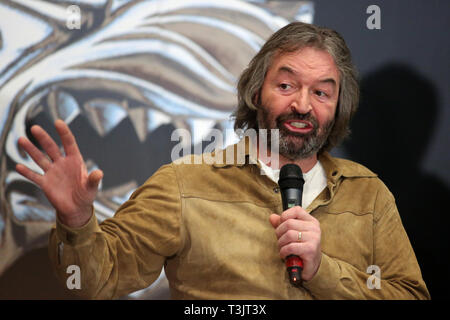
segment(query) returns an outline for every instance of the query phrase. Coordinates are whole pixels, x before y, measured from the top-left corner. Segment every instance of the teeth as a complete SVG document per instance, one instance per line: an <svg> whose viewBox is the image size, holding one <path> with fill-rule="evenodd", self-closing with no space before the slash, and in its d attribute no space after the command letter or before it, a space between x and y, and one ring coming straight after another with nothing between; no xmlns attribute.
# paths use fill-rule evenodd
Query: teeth
<svg viewBox="0 0 450 320"><path fill-rule="evenodd" d="M290 125L292 125L294 127L299 128L303 128L307 127L307 124L302 122L291 122Z"/></svg>

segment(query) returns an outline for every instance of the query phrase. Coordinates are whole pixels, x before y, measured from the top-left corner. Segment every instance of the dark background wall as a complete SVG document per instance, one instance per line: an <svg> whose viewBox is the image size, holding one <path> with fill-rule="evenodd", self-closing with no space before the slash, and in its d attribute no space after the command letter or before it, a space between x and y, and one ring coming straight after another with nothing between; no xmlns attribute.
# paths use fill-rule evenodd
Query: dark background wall
<svg viewBox="0 0 450 320"><path fill-rule="evenodd" d="M449 298L448 288L450 283L446 275L450 268L449 260L450 244L446 236L449 220L450 211L445 203L450 195L450 62L450 49L448 33L450 29L450 1L411 1L401 0L379 1L333 1L315 0L315 23L333 28L343 35L352 52L354 61L360 71L361 89L361 104L352 124L352 136L335 154L360 162L378 174L394 194L401 217L421 267L423 275L433 299ZM366 29L366 21L370 14L366 14L366 8L374 3L381 8L381 30Z"/></svg>
<svg viewBox="0 0 450 320"><path fill-rule="evenodd" d="M449 298L448 289L450 284L447 273L450 269L449 258L450 249L447 234L450 212L444 201L450 198L450 152L449 148L450 126L450 94L449 55L450 47L448 38L450 1L440 0L424 1L391 0L387 1L345 0L335 1L315 0L314 24L327 26L340 32L346 40L353 54L354 61L360 71L361 87L361 102L359 111L352 124L352 137L334 154L360 162L379 174L396 198L401 217L416 254L431 295L435 299ZM0 298L74 298L60 288L53 276L47 258L46 248L32 251L20 259L0 277ZM381 10L381 30L370 30L366 28L367 6L377 4ZM29 265L35 265L33 273L29 272Z"/></svg>

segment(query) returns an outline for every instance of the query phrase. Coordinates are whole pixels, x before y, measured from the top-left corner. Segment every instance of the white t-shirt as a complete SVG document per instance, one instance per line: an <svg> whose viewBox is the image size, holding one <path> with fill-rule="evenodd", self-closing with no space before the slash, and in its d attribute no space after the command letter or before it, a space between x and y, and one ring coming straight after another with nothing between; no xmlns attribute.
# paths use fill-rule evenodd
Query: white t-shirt
<svg viewBox="0 0 450 320"><path fill-rule="evenodd" d="M312 202L322 191L326 187L327 183L326 174L324 169L319 160L307 173L303 173L303 178L305 182L303 189L302 202L302 207L306 209ZM268 166L258 159L261 166L261 170L273 181L278 184L280 170L278 169L275 170Z"/></svg>

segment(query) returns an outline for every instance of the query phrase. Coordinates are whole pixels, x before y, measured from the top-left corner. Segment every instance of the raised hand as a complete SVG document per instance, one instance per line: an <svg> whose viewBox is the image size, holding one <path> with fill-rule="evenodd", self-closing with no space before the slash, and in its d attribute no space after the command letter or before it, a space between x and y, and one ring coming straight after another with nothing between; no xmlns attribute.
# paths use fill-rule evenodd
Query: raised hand
<svg viewBox="0 0 450 320"><path fill-rule="evenodd" d="M31 128L31 132L47 155L45 155L25 137L20 137L18 141L19 146L27 153L44 172L43 175L37 173L22 164L17 164L16 171L25 177L37 184L43 191L49 201L56 210L58 218L62 223L70 227L80 227L88 222L93 212L92 205L97 193L98 187L104 173L100 170L96 170L88 174L85 164L75 139L69 128L64 121L58 119L55 123L55 127L61 139L64 149L65 155L62 154L54 140L41 127L36 125Z"/></svg>

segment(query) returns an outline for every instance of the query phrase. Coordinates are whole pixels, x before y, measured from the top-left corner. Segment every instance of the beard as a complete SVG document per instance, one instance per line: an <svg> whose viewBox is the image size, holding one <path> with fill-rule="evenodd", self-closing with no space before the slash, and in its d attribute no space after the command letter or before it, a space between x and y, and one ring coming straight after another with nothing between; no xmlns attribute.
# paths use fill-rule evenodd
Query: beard
<svg viewBox="0 0 450 320"><path fill-rule="evenodd" d="M317 119L309 113L305 114L301 114L295 112L279 115L275 120L271 115L267 108L263 106L258 110L258 125L259 129L267 129L269 137L267 138L268 148L270 148L271 134L271 129L279 129L279 154L284 157L292 161L294 161L309 158L320 151L327 141L328 137L331 132L334 125L334 118L320 127ZM303 133L293 132L287 129L283 124L286 120L302 120L310 122L314 128L309 133Z"/></svg>

